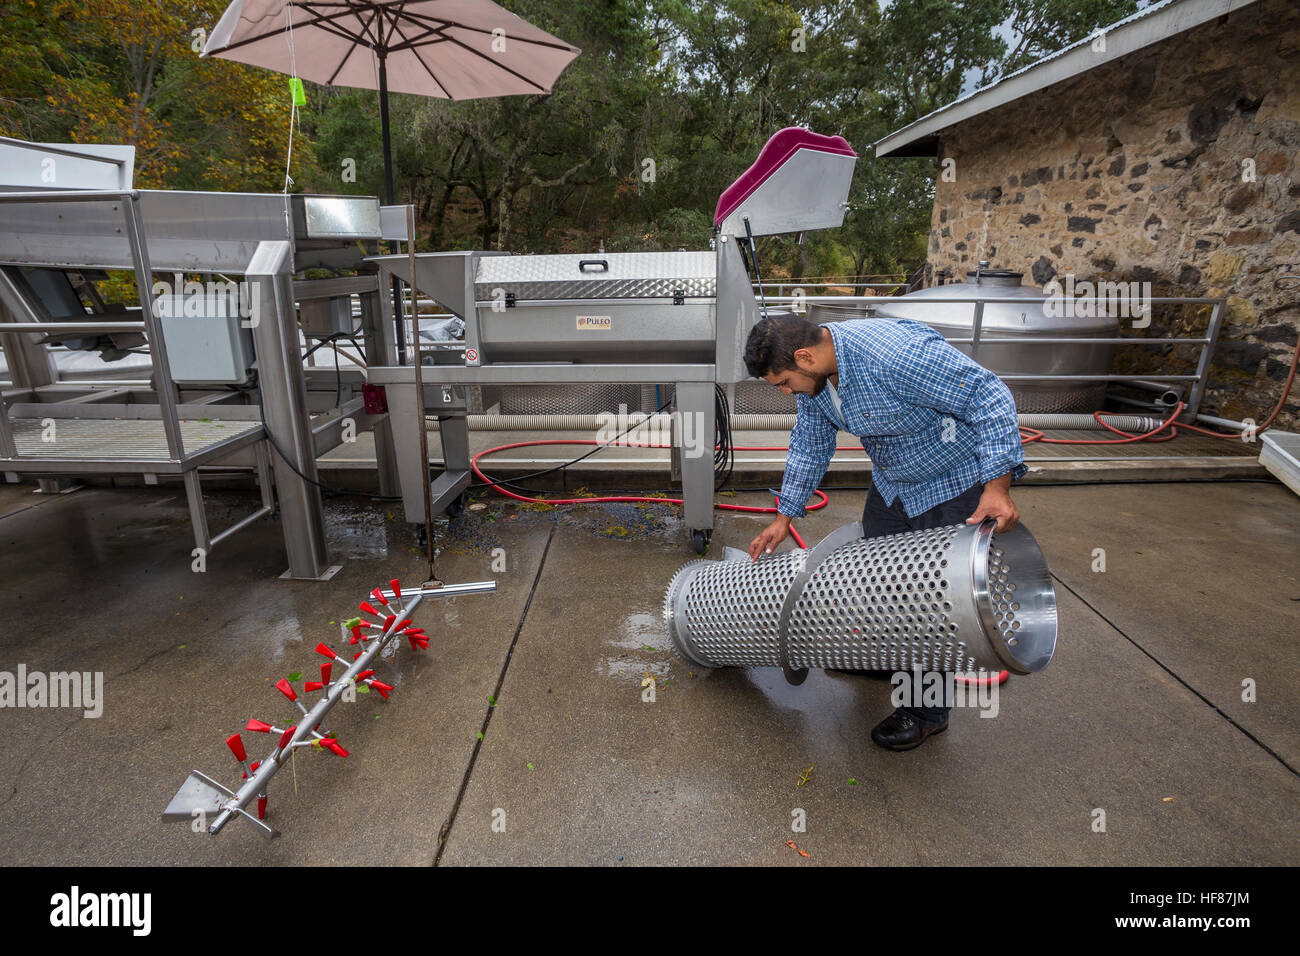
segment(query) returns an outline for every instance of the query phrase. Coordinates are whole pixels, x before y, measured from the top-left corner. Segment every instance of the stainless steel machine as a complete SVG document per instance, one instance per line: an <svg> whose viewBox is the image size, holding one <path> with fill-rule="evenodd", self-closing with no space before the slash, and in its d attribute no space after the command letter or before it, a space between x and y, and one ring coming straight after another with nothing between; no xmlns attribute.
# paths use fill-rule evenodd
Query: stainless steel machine
<svg viewBox="0 0 1300 956"><path fill-rule="evenodd" d="M316 459L352 433L374 428L381 494L396 491L396 467L383 401L366 402L363 369L305 368L297 307L302 306L308 338L333 336L329 315L352 317L351 297L359 297L360 322L345 334L359 337L366 365L394 362L393 323L382 320L378 276L365 260L391 232L374 197L160 191L132 189L132 148L30 143L0 138L0 339L13 384L0 395L0 469L10 481L34 475L50 490L67 476L138 474L150 485L166 474L183 478L197 546L205 554L229 535L276 511L282 521L290 577L322 579L337 571L328 564ZM203 505L201 468L252 468L263 491L261 507L229 528L212 534ZM51 346L98 352L106 361L146 348L150 381L126 382L106 365L103 380L62 380ZM130 270L142 308L103 302L94 285L109 270ZM330 277L306 279L308 269Z"/></svg>
<svg viewBox="0 0 1300 956"><path fill-rule="evenodd" d="M440 350L419 396L413 367L370 368L370 378L387 390L407 521L418 522L424 510L421 455L414 445L422 414L438 417L445 469L432 484L431 507L439 513L454 505L470 482L465 386L595 384L670 385L678 423L704 437L715 434L715 389L749 378L743 362L744 344L759 314L753 290L754 237L838 226L843 221L856 155L845 140L791 127L774 134L750 168L718 200L712 251L518 256L481 252L437 253L408 256L384 256L373 259L385 277L394 274L465 320L465 340L458 351ZM673 436L673 478L682 482L686 522L698 552L706 548L713 526L714 442L694 443L700 454L685 453L680 433Z"/></svg>
<svg viewBox="0 0 1300 956"><path fill-rule="evenodd" d="M781 666L790 683L801 683L809 667L868 670L1014 671L1023 675L1043 669L1053 656L1057 638L1057 609L1051 574L1033 537L1022 524L996 535L991 518L979 525L959 525L865 539L860 523L847 524L810 549L796 549L751 562L747 554L735 551L722 561L695 560L681 568L668 587L663 610L666 629L678 655L695 666Z"/></svg>

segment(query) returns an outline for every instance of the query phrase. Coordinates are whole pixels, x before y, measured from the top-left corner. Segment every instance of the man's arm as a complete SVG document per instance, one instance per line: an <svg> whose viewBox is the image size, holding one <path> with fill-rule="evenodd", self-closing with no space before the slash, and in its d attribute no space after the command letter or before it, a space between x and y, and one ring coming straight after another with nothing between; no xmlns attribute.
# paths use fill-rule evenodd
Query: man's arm
<svg viewBox="0 0 1300 956"><path fill-rule="evenodd" d="M1019 513L1010 496L1010 487L1012 480L1012 472L986 483L975 513L966 520L966 524L978 524L988 517L994 517L997 521L996 532L1004 532L1014 527L1019 519Z"/></svg>
<svg viewBox="0 0 1300 956"><path fill-rule="evenodd" d="M798 413L795 425L791 433L778 510L782 514L793 519L806 516L806 504L827 470L835 449L838 427L818 411L807 396L799 395L798 400Z"/></svg>
<svg viewBox="0 0 1300 956"><path fill-rule="evenodd" d="M813 407L810 399L800 394L798 401L798 417L791 435L776 518L752 542L749 551L753 560L763 553L771 553L785 538L788 533L791 519L805 516L807 501L824 475L834 453L838 427Z"/></svg>

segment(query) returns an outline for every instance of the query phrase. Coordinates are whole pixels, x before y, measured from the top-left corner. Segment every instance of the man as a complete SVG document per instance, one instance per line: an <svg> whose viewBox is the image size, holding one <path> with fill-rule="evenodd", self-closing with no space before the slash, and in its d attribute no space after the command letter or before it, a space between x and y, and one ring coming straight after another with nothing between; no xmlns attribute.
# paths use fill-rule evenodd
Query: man
<svg viewBox="0 0 1300 956"><path fill-rule="evenodd" d="M761 319L748 338L744 360L751 374L798 398L798 415L791 436L777 518L750 543L751 560L772 552L788 535L791 519L806 515L806 503L830 464L839 429L859 436L872 462L872 482L862 518L864 536L870 537L996 518L998 533L1014 527L1020 516L1010 497L1010 484L1026 472L1014 403L1007 387L993 374L948 344L935 330L912 320L860 319L818 326L790 313ZM909 750L947 728L950 707L908 707L899 708L872 730L872 740L889 750Z"/></svg>

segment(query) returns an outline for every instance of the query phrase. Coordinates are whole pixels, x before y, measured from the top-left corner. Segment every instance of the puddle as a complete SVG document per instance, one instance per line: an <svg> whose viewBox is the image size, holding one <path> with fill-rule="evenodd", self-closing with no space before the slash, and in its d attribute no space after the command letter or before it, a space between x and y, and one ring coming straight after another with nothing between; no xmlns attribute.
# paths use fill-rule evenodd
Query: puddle
<svg viewBox="0 0 1300 956"><path fill-rule="evenodd" d="M266 614L261 613L254 615L247 615L226 630L241 641L242 645L254 644L264 652L269 663L286 662L295 666L306 663L306 652L300 623L296 617L268 620Z"/></svg>
<svg viewBox="0 0 1300 956"><path fill-rule="evenodd" d="M621 624L619 636L607 642L608 647L625 652L602 657L595 668L598 674L639 683L648 672L656 678L668 677L673 663L677 661L662 621L662 612L642 611L628 615Z"/></svg>
<svg viewBox="0 0 1300 956"><path fill-rule="evenodd" d="M617 678L640 684L647 673L656 678L666 678L671 676L671 661L649 661L628 656L616 658L603 658L597 668L597 672L609 677Z"/></svg>
<svg viewBox="0 0 1300 956"><path fill-rule="evenodd" d="M383 512L375 509L363 509L348 505L327 504L324 513L327 548L332 557L357 559L366 558L384 558L388 556L388 539Z"/></svg>
<svg viewBox="0 0 1300 956"><path fill-rule="evenodd" d="M229 620L221 620L219 609L213 619L218 625L216 632L222 639L238 643L242 651L254 651L269 664L288 664L292 670L315 667L309 656L319 637L306 641L300 611L304 605L312 602L287 591L283 582L260 582L247 588L229 608ZM322 630L319 626L331 619L332 615L312 623L311 634L325 634L327 641L334 641L332 630L328 625ZM308 606L308 615L325 612Z"/></svg>
<svg viewBox="0 0 1300 956"><path fill-rule="evenodd" d="M621 636L617 639L608 642L612 647L630 650L649 648L657 652L662 651L672 653L671 643L664 626L661 612L648 613L644 612L630 615L621 624Z"/></svg>
<svg viewBox="0 0 1300 956"><path fill-rule="evenodd" d="M649 503L603 503L586 506L581 505L568 507L561 513L566 523L585 528L596 536L612 540L641 541L672 536L681 531L683 525L679 510L672 506Z"/></svg>

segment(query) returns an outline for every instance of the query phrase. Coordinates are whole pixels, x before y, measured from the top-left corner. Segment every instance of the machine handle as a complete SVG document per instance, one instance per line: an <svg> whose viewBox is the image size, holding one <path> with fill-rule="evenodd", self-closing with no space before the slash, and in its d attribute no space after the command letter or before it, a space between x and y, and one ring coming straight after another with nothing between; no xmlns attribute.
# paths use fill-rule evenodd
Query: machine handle
<svg viewBox="0 0 1300 956"><path fill-rule="evenodd" d="M588 259L579 261L578 267L581 272L596 271L602 271L607 272L609 268L608 260L598 259ZM587 266L600 266L599 270L588 270Z"/></svg>

